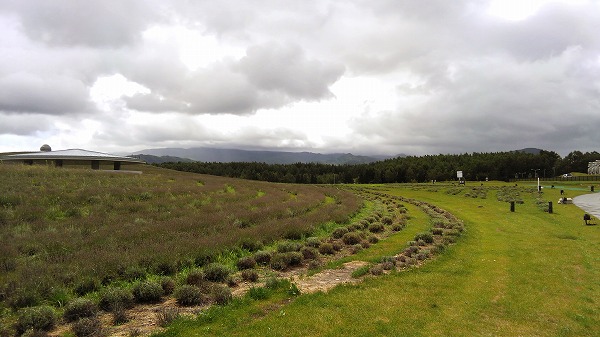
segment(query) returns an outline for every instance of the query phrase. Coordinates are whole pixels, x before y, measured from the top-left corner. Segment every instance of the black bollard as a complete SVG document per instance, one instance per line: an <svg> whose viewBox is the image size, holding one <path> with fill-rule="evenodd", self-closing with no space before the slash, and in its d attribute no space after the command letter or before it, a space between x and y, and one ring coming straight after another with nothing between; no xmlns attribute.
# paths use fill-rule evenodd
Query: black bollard
<svg viewBox="0 0 600 337"><path fill-rule="evenodd" d="M515 203L516 202L512 201L510 203L510 210L511 212L515 212Z"/></svg>
<svg viewBox="0 0 600 337"><path fill-rule="evenodd" d="M594 192L594 187L592 184L591 188L591 192Z"/></svg>
<svg viewBox="0 0 600 337"><path fill-rule="evenodd" d="M549 201L548 204L548 213L551 214L553 213L553 206L551 201Z"/></svg>

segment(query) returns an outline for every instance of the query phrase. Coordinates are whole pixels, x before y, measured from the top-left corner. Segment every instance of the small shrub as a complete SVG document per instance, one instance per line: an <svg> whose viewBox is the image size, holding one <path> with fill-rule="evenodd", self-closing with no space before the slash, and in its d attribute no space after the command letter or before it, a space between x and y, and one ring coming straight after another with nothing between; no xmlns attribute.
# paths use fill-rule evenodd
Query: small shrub
<svg viewBox="0 0 600 337"><path fill-rule="evenodd" d="M176 273L177 271L177 267L175 263L171 261L161 261L156 265L155 270L156 274L161 275L172 275Z"/></svg>
<svg viewBox="0 0 600 337"><path fill-rule="evenodd" d="M330 255L335 253L335 251L332 244L327 242L326 243L322 243L319 247L319 253L323 254L324 255Z"/></svg>
<svg viewBox="0 0 600 337"><path fill-rule="evenodd" d="M346 227L350 233L351 232L358 231L362 229L362 226L358 223L354 223L352 224L351 224Z"/></svg>
<svg viewBox="0 0 600 337"><path fill-rule="evenodd" d="M204 296L199 288L195 286L189 285L183 285L177 288L176 288L173 294L178 304L183 306L187 306L200 305L206 302Z"/></svg>
<svg viewBox="0 0 600 337"><path fill-rule="evenodd" d="M429 244L433 243L434 241L433 235L431 233L423 232L425 233L420 233L415 236L414 240L418 242L419 240Z"/></svg>
<svg viewBox="0 0 600 337"><path fill-rule="evenodd" d="M163 307L163 308L158 309L156 313L157 324L162 327L166 327L167 326L172 322L177 319L181 316L180 311L178 308L167 307Z"/></svg>
<svg viewBox="0 0 600 337"><path fill-rule="evenodd" d="M342 243L338 242L339 241L334 241L333 243L332 241L332 246L335 252L336 251L340 251L344 248L343 247Z"/></svg>
<svg viewBox="0 0 600 337"><path fill-rule="evenodd" d="M215 303L219 305L224 305L228 303L232 300L232 293L230 288L226 286L222 285L221 285L214 287L211 295Z"/></svg>
<svg viewBox="0 0 600 337"><path fill-rule="evenodd" d="M357 244L353 245L350 249L350 252L353 254L355 254L362 250L363 248L361 244Z"/></svg>
<svg viewBox="0 0 600 337"><path fill-rule="evenodd" d="M305 244L306 246L311 247L317 248L320 246L321 242L318 237L309 237L308 239L307 237Z"/></svg>
<svg viewBox="0 0 600 337"><path fill-rule="evenodd" d="M287 269L291 262L291 256L287 253L277 253L275 254L274 254L271 260L270 265L272 269L283 271L283 270Z"/></svg>
<svg viewBox="0 0 600 337"><path fill-rule="evenodd" d="M442 240L443 244L447 245L455 243L457 240L458 239L454 236L444 236Z"/></svg>
<svg viewBox="0 0 600 337"><path fill-rule="evenodd" d="M258 241L259 240L254 240L250 238L244 238L240 240L239 246L243 249L247 250L250 252L255 252L261 249L263 246L262 242Z"/></svg>
<svg viewBox="0 0 600 337"><path fill-rule="evenodd" d="M377 236L371 235L367 239L369 243L374 244L378 243L379 242L379 238L375 237Z"/></svg>
<svg viewBox="0 0 600 337"><path fill-rule="evenodd" d="M12 293L8 299L8 303L11 308L16 309L35 306L39 304L40 300L39 296L36 291L30 290L32 289L27 289L21 288Z"/></svg>
<svg viewBox="0 0 600 337"><path fill-rule="evenodd" d="M236 264L237 268L240 270L250 269L254 268L257 264L254 258L250 256L246 256L239 259L238 260Z"/></svg>
<svg viewBox="0 0 600 337"><path fill-rule="evenodd" d="M265 283L265 287L269 289L276 289L283 285L284 283L285 285L288 281L284 279L279 279L276 277L269 277Z"/></svg>
<svg viewBox="0 0 600 337"><path fill-rule="evenodd" d="M383 270L384 270L383 266L381 264L377 264L369 269L369 272L373 275L379 275L383 274Z"/></svg>
<svg viewBox="0 0 600 337"><path fill-rule="evenodd" d="M391 226L392 231L400 231L405 227L402 224L396 223Z"/></svg>
<svg viewBox="0 0 600 337"><path fill-rule="evenodd" d="M342 241L347 245L353 245L361 242L361 238L358 233L354 232L349 232L345 234L344 234L342 238Z"/></svg>
<svg viewBox="0 0 600 337"><path fill-rule="evenodd" d="M201 250L203 251L198 252L195 258L194 259L194 264L199 267L201 267L208 264L213 262L216 260L216 256L217 254L213 251L205 250Z"/></svg>
<svg viewBox="0 0 600 337"><path fill-rule="evenodd" d="M250 269L246 269L242 271L241 276L244 281L255 282L257 281L259 276L257 271L255 270Z"/></svg>
<svg viewBox="0 0 600 337"><path fill-rule="evenodd" d="M261 287L253 287L248 290L247 296L255 300L263 300L269 298L270 294L269 290L267 288Z"/></svg>
<svg viewBox="0 0 600 337"><path fill-rule="evenodd" d="M286 239L291 240L299 240L308 233L305 231L300 228L291 228L286 231L286 233L282 236Z"/></svg>
<svg viewBox="0 0 600 337"><path fill-rule="evenodd" d="M395 263L396 259L394 256L383 256L381 259L381 263L383 263L390 262Z"/></svg>
<svg viewBox="0 0 600 337"><path fill-rule="evenodd" d="M200 269L193 269L188 272L188 273L185 280L186 284L198 286L205 282L205 276L204 272Z"/></svg>
<svg viewBox="0 0 600 337"><path fill-rule="evenodd" d="M139 280L145 278L146 274L146 270L145 268L141 266L131 265L132 266L128 266L124 269L119 271L120 278L126 281L132 281Z"/></svg>
<svg viewBox="0 0 600 337"><path fill-rule="evenodd" d="M108 311L112 311L115 307L115 306L119 305L125 308L128 308L132 306L134 298L132 293L128 289L120 288L107 288L100 293L99 305L102 310Z"/></svg>
<svg viewBox="0 0 600 337"><path fill-rule="evenodd" d="M379 222L375 222L371 224L370 224L368 229L369 229L370 232L375 233L383 232L385 228L383 224Z"/></svg>
<svg viewBox="0 0 600 337"><path fill-rule="evenodd" d="M222 264L218 263L212 263L208 265L204 268L205 279L214 282L222 282L226 281L230 273L230 271L228 267Z"/></svg>
<svg viewBox="0 0 600 337"><path fill-rule="evenodd" d="M287 291L288 295L293 296L298 296L302 293L301 292L295 283L291 283L290 286Z"/></svg>
<svg viewBox="0 0 600 337"><path fill-rule="evenodd" d="M357 278L365 275L368 273L369 273L370 266L369 265L365 265L365 266L360 267L353 271L351 275L353 278Z"/></svg>
<svg viewBox="0 0 600 337"><path fill-rule="evenodd" d="M386 216L382 218L381 221L384 225L391 225L393 223L393 219L391 217L387 216Z"/></svg>
<svg viewBox="0 0 600 337"><path fill-rule="evenodd" d="M310 260L308 264L308 269L313 270L320 268L322 265L320 261L315 259L316 260Z"/></svg>
<svg viewBox="0 0 600 337"><path fill-rule="evenodd" d="M395 265L395 262L386 261L386 262L381 263L382 268L385 270L390 270L394 269Z"/></svg>
<svg viewBox="0 0 600 337"><path fill-rule="evenodd" d="M285 253L289 255L289 265L292 266L298 266L302 264L304 257L302 253L294 251L294 252Z"/></svg>
<svg viewBox="0 0 600 337"><path fill-rule="evenodd" d="M418 246L410 246L406 248L403 253L405 255L408 257L413 257L411 256L417 253L419 249Z"/></svg>
<svg viewBox="0 0 600 337"><path fill-rule="evenodd" d="M96 317L87 317L79 320L72 325L72 330L76 337L81 337L102 336L106 335L102 327L101 321Z"/></svg>
<svg viewBox="0 0 600 337"><path fill-rule="evenodd" d="M226 286L232 287L232 288L237 286L238 285L240 281L239 277L234 277L230 275L227 279L225 283L228 285Z"/></svg>
<svg viewBox="0 0 600 337"><path fill-rule="evenodd" d="M366 249L370 247L372 245L366 240L362 240L364 241L360 241L362 242L360 243L362 247Z"/></svg>
<svg viewBox="0 0 600 337"><path fill-rule="evenodd" d="M129 320L124 306L120 304L118 304L112 309L112 313L113 325L117 325L125 323Z"/></svg>
<svg viewBox="0 0 600 337"><path fill-rule="evenodd" d="M257 264L264 265L268 265L270 262L272 257L272 253L268 251L258 251L253 256Z"/></svg>
<svg viewBox="0 0 600 337"><path fill-rule="evenodd" d="M172 277L164 276L160 278L160 282L163 292L164 295L171 295L173 292L175 288L175 282Z"/></svg>
<svg viewBox="0 0 600 337"><path fill-rule="evenodd" d="M100 286L99 281L93 278L85 278L77 283L74 288L74 291L77 295L82 296L95 291L99 289Z"/></svg>
<svg viewBox="0 0 600 337"><path fill-rule="evenodd" d="M133 294L136 301L140 303L154 303L160 301L161 297L163 293L163 289L161 285L157 282L153 281L144 281L136 283L133 287Z"/></svg>
<svg viewBox="0 0 600 337"><path fill-rule="evenodd" d="M56 325L56 316L53 308L49 306L39 306L35 307L31 307L20 309L18 313L17 322L15 326L18 334L21 334L30 329L36 330L47 331L51 330Z"/></svg>
<svg viewBox="0 0 600 337"><path fill-rule="evenodd" d="M317 249L313 247L305 246L300 250L300 253L303 255L304 259L309 259L309 260L317 258L319 255L319 253Z"/></svg>
<svg viewBox="0 0 600 337"><path fill-rule="evenodd" d="M70 302L66 305L64 310L63 317L69 322L77 320L84 317L91 317L95 315L98 311L98 307L92 300L84 298L76 298Z"/></svg>
<svg viewBox="0 0 600 337"><path fill-rule="evenodd" d="M289 252L298 251L301 249L302 245L301 243L290 241L286 241L279 243L277 246L277 252L281 253L285 253Z"/></svg>
<svg viewBox="0 0 600 337"><path fill-rule="evenodd" d="M430 251L428 250L423 250L419 252L418 252L416 256L417 260L423 260L427 259L430 255Z"/></svg>
<svg viewBox="0 0 600 337"><path fill-rule="evenodd" d="M441 228L432 228L431 231L433 235L442 235L444 234L444 230Z"/></svg>
<svg viewBox="0 0 600 337"><path fill-rule="evenodd" d="M340 228L336 228L332 233L332 237L337 239L342 238L344 234L348 233L348 229L344 227L338 227Z"/></svg>

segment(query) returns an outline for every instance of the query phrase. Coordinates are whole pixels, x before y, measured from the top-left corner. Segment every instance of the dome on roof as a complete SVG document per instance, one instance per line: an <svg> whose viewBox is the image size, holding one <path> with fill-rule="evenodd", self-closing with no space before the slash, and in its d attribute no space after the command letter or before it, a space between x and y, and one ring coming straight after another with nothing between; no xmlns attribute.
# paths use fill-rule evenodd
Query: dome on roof
<svg viewBox="0 0 600 337"><path fill-rule="evenodd" d="M45 144L40 147L40 151L45 152L49 152L51 151L51 147L47 144Z"/></svg>

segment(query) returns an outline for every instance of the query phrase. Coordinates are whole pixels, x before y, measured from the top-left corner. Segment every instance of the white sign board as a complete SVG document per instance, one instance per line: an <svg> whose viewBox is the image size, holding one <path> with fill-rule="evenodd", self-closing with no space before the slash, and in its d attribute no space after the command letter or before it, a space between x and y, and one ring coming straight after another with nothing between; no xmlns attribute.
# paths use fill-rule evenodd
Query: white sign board
<svg viewBox="0 0 600 337"><path fill-rule="evenodd" d="M461 171L457 171L457 178L459 178L459 179L463 177L463 172Z"/></svg>

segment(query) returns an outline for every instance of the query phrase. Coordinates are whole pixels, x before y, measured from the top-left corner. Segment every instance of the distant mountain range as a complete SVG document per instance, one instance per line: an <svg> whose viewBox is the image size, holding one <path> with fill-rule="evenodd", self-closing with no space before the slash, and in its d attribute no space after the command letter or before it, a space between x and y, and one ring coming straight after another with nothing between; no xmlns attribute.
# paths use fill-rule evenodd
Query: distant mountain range
<svg viewBox="0 0 600 337"><path fill-rule="evenodd" d="M261 162L273 164L314 163L337 164L357 164L368 163L393 158L389 156L363 156L346 153L323 154L310 152L257 151L233 149L223 149L200 147L195 148L163 148L147 149L135 152L131 156L144 160L149 163L175 162L179 161L186 162L194 161L209 162Z"/></svg>

